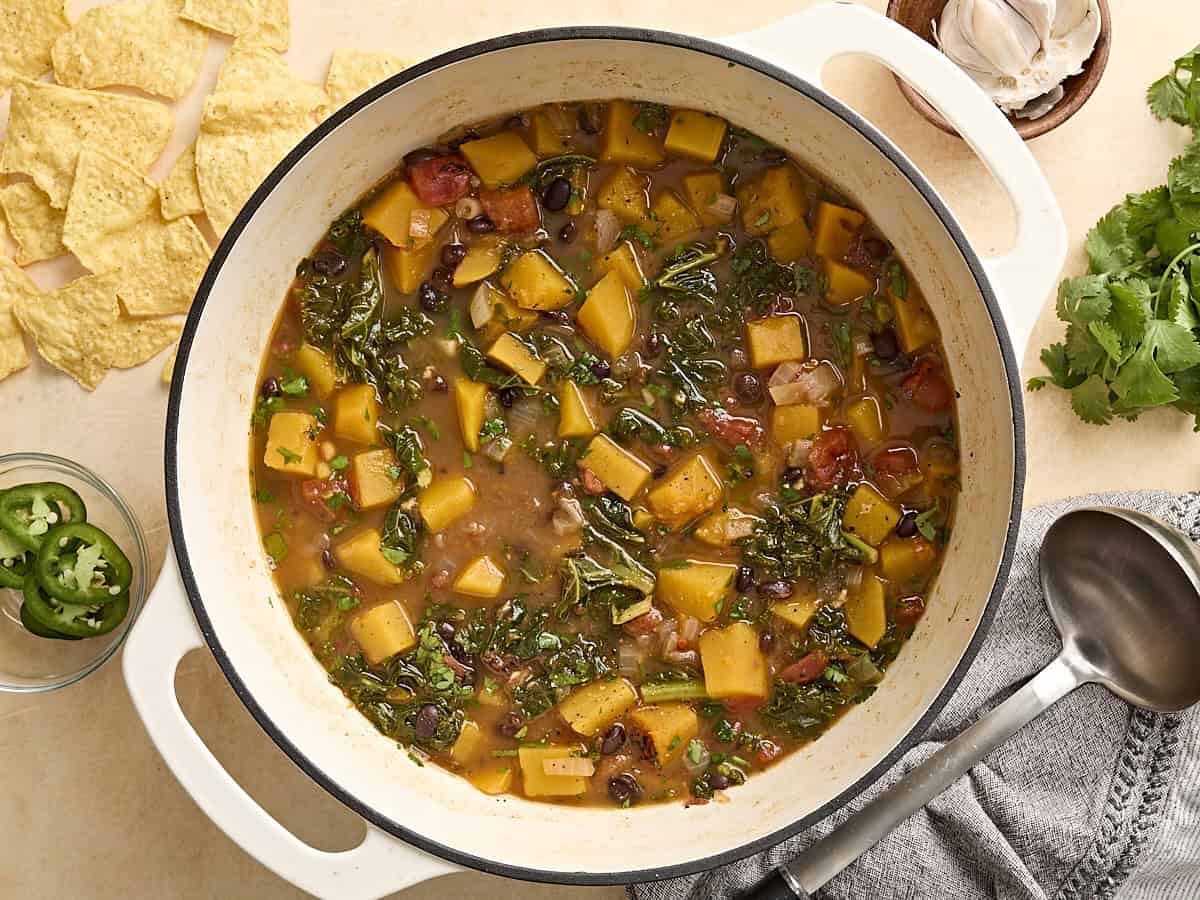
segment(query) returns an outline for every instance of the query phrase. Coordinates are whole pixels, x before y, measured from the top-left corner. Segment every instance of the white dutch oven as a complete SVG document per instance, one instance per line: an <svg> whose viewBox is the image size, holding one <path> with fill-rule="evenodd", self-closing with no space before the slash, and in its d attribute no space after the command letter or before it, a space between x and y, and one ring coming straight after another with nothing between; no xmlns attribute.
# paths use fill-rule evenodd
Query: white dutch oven
<svg viewBox="0 0 1200 900"><path fill-rule="evenodd" d="M1020 348L1065 256L1065 229L1045 180L1016 134L967 77L926 44L872 11L841 4L819 7L733 41L740 49L673 34L611 28L549 29L483 42L414 66L360 98L320 127L279 165L233 224L206 275L180 344L170 400L166 446L167 497L174 552L125 649L124 671L137 708L169 766L207 814L239 844L278 874L320 897L374 898L463 866L528 879L585 884L644 881L701 870L763 849L825 816L867 786L912 744L952 692L974 655L1007 570L1023 486L1023 437L1018 374L1012 347ZM462 123L554 100L629 97L713 111L779 145L857 202L896 246L937 314L957 390L963 460L961 514L926 616L876 694L818 741L738 789L733 803L686 808L679 803L628 810L577 808L490 797L436 766L416 767L333 687L289 619L259 548L245 450L260 358L294 269L339 212L391 170L403 153ZM936 191L887 138L820 88L820 71L829 59L848 52L876 57L918 88L965 136L1008 192L1019 216L1016 244L1006 257L980 261ZM300 842L259 808L220 766L185 720L173 691L175 665L187 652L206 643L254 718L309 776L371 823L364 844L344 853L319 852Z"/></svg>

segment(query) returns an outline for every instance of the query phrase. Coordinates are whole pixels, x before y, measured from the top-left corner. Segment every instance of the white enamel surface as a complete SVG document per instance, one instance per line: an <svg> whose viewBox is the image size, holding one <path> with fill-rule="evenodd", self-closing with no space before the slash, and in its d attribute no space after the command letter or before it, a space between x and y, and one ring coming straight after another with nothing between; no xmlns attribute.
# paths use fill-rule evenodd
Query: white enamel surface
<svg viewBox="0 0 1200 900"><path fill-rule="evenodd" d="M372 811L439 844L507 866L596 875L679 865L721 853L771 834L829 802L883 760L935 700L975 634L1001 558L1012 497L1014 462L1013 412L995 330L967 264L937 216L904 175L857 131L801 94L762 74L699 52L639 42L589 39L509 48L447 66L374 102L315 146L271 193L234 246L212 287L188 356L175 443L182 536L205 610L232 667L275 726L325 776ZM686 809L674 803L628 811L571 808L487 797L435 766L417 767L367 723L331 684L292 625L264 563L249 494L249 473L244 451L260 356L296 262L310 250L334 216L393 167L401 155L456 124L548 101L625 96L711 110L789 149L805 165L855 199L895 244L939 317L960 402L960 437L964 453L963 496L947 563L918 631L872 700L856 708L822 739L737 790L735 802ZM182 764L174 769L191 791L228 789L210 778L192 778ZM149 654L148 637L126 650L127 678L139 680L138 652Z"/></svg>

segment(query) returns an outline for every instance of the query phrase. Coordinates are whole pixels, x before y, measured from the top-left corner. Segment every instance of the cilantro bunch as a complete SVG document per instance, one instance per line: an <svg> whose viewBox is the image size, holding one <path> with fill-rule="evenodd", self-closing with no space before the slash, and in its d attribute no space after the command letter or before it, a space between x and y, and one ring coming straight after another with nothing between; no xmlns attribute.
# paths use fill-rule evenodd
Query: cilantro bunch
<svg viewBox="0 0 1200 900"><path fill-rule="evenodd" d="M1200 432L1200 347L1196 333L1200 323L1200 76L1199 47L1175 61L1172 71L1149 87L1146 99L1154 117L1191 127L1193 141L1168 167L1167 184L1139 194L1131 194L1099 220L1086 237L1089 273L1063 281L1059 288L1056 313L1067 325L1065 341L1045 348L1040 357L1050 374L1030 379L1028 389L1037 390L1049 383L1070 391L1072 407L1082 420L1102 426L1116 416L1132 420L1150 408L1172 405L1195 418Z"/></svg>

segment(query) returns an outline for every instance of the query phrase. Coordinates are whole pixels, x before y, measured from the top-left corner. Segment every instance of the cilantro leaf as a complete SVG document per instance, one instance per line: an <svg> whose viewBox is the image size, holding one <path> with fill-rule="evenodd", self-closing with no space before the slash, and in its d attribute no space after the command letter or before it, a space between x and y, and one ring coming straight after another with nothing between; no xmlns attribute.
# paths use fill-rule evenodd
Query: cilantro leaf
<svg viewBox="0 0 1200 900"><path fill-rule="evenodd" d="M1115 206L1093 226L1088 233L1085 244L1092 271L1098 273L1105 273L1119 270L1129 265L1141 251L1129 234L1128 229L1130 214L1124 206Z"/></svg>
<svg viewBox="0 0 1200 900"><path fill-rule="evenodd" d="M1127 195L1124 204L1128 217L1125 230L1138 241L1143 251L1149 250L1155 240L1155 230L1159 223L1171 217L1173 213L1168 192L1164 185L1141 193Z"/></svg>
<svg viewBox="0 0 1200 900"><path fill-rule="evenodd" d="M1112 306L1107 286L1107 280L1103 275L1090 274L1065 280L1060 285L1057 302L1057 311L1060 319L1070 323L1083 324L1104 319Z"/></svg>
<svg viewBox="0 0 1200 900"><path fill-rule="evenodd" d="M1170 120L1182 125L1188 124L1186 98L1186 91L1173 74L1168 74L1152 83L1147 90L1146 99L1152 113L1159 120Z"/></svg>
<svg viewBox="0 0 1200 900"><path fill-rule="evenodd" d="M1178 392L1172 382L1162 371L1154 359L1153 348L1149 342L1144 342L1120 370L1110 386L1119 399L1115 407L1117 412L1128 415L1135 415L1143 409L1172 403L1178 399Z"/></svg>
<svg viewBox="0 0 1200 900"><path fill-rule="evenodd" d="M1072 373L1082 376L1088 375L1103 362L1106 354L1103 348L1092 335L1088 327L1075 324L1070 324L1067 329L1066 355L1069 361L1069 368Z"/></svg>
<svg viewBox="0 0 1200 900"><path fill-rule="evenodd" d="M1200 346L1191 329L1170 321L1154 320L1148 324L1143 345L1150 347L1158 366L1163 373L1168 374L1176 373L1200 364Z"/></svg>
<svg viewBox="0 0 1200 900"><path fill-rule="evenodd" d="M1120 336L1113 327L1104 322L1090 322L1088 326L1088 332L1105 353L1114 361L1118 363L1123 362L1125 355L1122 348L1122 342Z"/></svg>
<svg viewBox="0 0 1200 900"><path fill-rule="evenodd" d="M1132 278L1124 282L1113 282L1109 284L1111 303L1110 313L1106 321L1120 336L1124 343L1131 346L1136 345L1143 335L1146 323L1151 315L1151 293L1149 285L1143 280L1138 278Z"/></svg>
<svg viewBox="0 0 1200 900"><path fill-rule="evenodd" d="M1109 387L1100 375L1094 373L1071 390L1071 405L1076 414L1085 422L1098 425L1108 424L1112 417Z"/></svg>

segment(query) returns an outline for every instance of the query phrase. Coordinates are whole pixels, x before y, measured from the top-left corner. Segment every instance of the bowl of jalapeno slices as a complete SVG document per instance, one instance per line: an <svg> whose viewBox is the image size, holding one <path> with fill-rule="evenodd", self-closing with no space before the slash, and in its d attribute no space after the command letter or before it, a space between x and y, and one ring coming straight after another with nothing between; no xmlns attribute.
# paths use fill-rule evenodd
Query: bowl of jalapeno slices
<svg viewBox="0 0 1200 900"><path fill-rule="evenodd" d="M0 456L0 691L25 692L48 691L74 683L101 666L120 647L145 598L148 561L144 536L135 515L116 491L101 478L74 462L47 454L25 453Z"/></svg>

